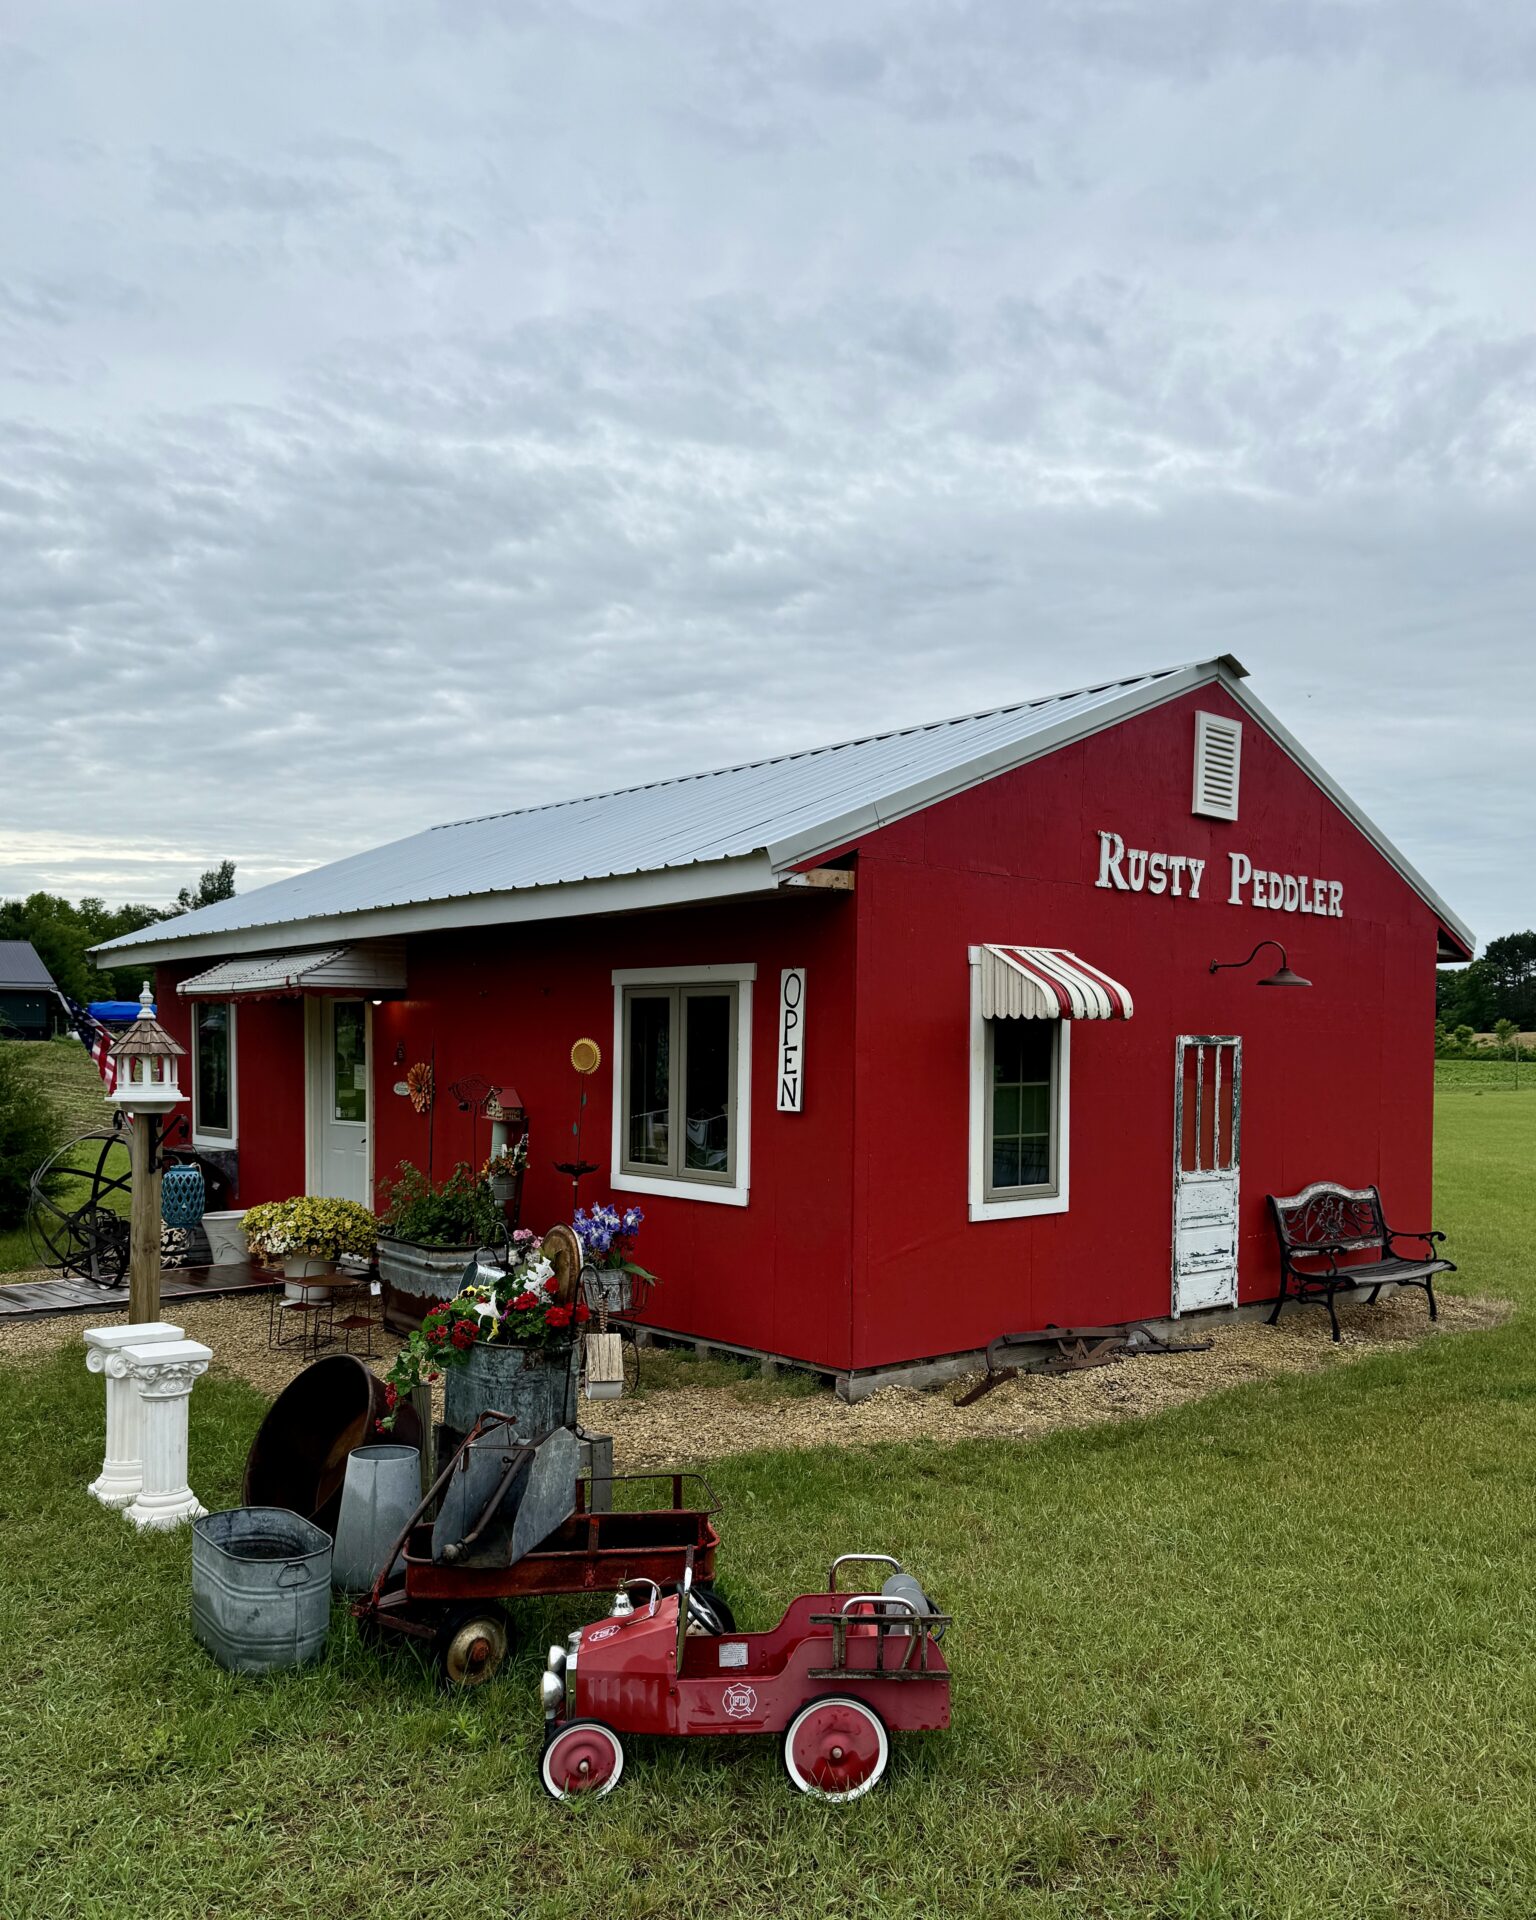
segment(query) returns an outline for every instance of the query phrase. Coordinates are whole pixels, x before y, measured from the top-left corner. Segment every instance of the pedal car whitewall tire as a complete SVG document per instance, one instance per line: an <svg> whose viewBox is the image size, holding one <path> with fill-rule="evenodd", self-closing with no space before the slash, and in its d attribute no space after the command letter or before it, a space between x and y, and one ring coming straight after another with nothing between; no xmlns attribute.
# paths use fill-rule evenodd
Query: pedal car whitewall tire
<svg viewBox="0 0 1536 1920"><path fill-rule="evenodd" d="M597 1720L583 1719L563 1723L548 1741L541 1756L540 1773L546 1792L560 1801L587 1795L602 1796L612 1791L622 1776L625 1756L617 1734Z"/></svg>
<svg viewBox="0 0 1536 1920"><path fill-rule="evenodd" d="M810 1702L797 1714L784 1735L783 1758L787 1774L797 1790L824 1801L842 1803L859 1798L877 1784L886 1771L889 1755L889 1738L880 1717L863 1702L846 1696L827 1696Z"/></svg>

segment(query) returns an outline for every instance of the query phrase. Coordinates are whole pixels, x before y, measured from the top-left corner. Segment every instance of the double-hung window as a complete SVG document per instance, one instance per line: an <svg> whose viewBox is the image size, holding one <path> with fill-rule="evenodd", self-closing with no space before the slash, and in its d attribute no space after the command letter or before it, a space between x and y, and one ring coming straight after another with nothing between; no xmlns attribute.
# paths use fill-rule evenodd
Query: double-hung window
<svg viewBox="0 0 1536 1920"><path fill-rule="evenodd" d="M193 1132L196 1143L230 1145L236 1138L236 1104L234 1038L235 1018L233 1004L226 1001L193 1001L192 1009L193 1067Z"/></svg>
<svg viewBox="0 0 1536 1920"><path fill-rule="evenodd" d="M1071 1022L1066 1019L983 1016L977 966L973 962L970 1047L969 1216L972 1220L1005 1219L1068 1210Z"/></svg>
<svg viewBox="0 0 1536 1920"><path fill-rule="evenodd" d="M700 1199L745 1205L748 1186L748 1122L751 982L754 969L747 967L682 967L667 975L645 976L630 970L615 973L616 1112L613 1162L623 1189L673 1193Z"/></svg>

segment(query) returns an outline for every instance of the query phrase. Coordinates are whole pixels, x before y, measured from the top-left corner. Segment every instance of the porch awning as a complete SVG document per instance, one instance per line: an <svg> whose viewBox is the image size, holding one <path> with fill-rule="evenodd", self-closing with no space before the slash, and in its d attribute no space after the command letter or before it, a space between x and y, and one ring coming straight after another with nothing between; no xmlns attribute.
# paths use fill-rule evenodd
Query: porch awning
<svg viewBox="0 0 1536 1920"><path fill-rule="evenodd" d="M178 993L185 997L227 999L327 994L375 997L402 992L406 984L404 942L381 942L237 957L223 962L180 983Z"/></svg>
<svg viewBox="0 0 1536 1920"><path fill-rule="evenodd" d="M985 945L980 948L981 1011L985 1017L1101 1019L1133 1017L1132 995L1123 985L1068 950L1037 947Z"/></svg>

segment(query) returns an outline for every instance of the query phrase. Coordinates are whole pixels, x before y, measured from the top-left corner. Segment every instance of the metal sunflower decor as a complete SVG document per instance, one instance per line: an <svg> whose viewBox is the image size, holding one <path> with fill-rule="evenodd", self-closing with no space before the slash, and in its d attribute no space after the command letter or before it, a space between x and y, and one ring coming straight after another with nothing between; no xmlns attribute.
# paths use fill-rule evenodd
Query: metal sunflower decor
<svg viewBox="0 0 1536 1920"><path fill-rule="evenodd" d="M434 1089L433 1067L427 1062L417 1062L410 1067L406 1076L406 1084L412 1108L419 1114L428 1113L433 1105Z"/></svg>

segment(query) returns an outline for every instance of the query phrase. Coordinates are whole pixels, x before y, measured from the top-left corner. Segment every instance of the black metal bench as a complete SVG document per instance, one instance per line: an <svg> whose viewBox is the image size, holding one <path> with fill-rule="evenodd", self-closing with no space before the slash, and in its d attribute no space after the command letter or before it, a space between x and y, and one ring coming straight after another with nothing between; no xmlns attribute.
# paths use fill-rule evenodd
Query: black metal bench
<svg viewBox="0 0 1536 1920"><path fill-rule="evenodd" d="M1426 1292L1430 1319L1438 1318L1432 1278L1437 1273L1457 1271L1454 1263L1435 1254L1435 1244L1445 1240L1442 1232L1395 1232L1386 1226L1378 1187L1353 1190L1333 1182L1314 1182L1293 1197L1268 1196L1278 1238L1281 1266L1281 1287L1268 1323L1275 1324L1286 1301L1327 1305L1334 1341L1341 1339L1334 1296L1369 1286L1369 1304L1374 1304L1383 1284L1419 1286ZM1422 1242L1427 1256L1415 1258L1397 1251L1397 1241Z"/></svg>

